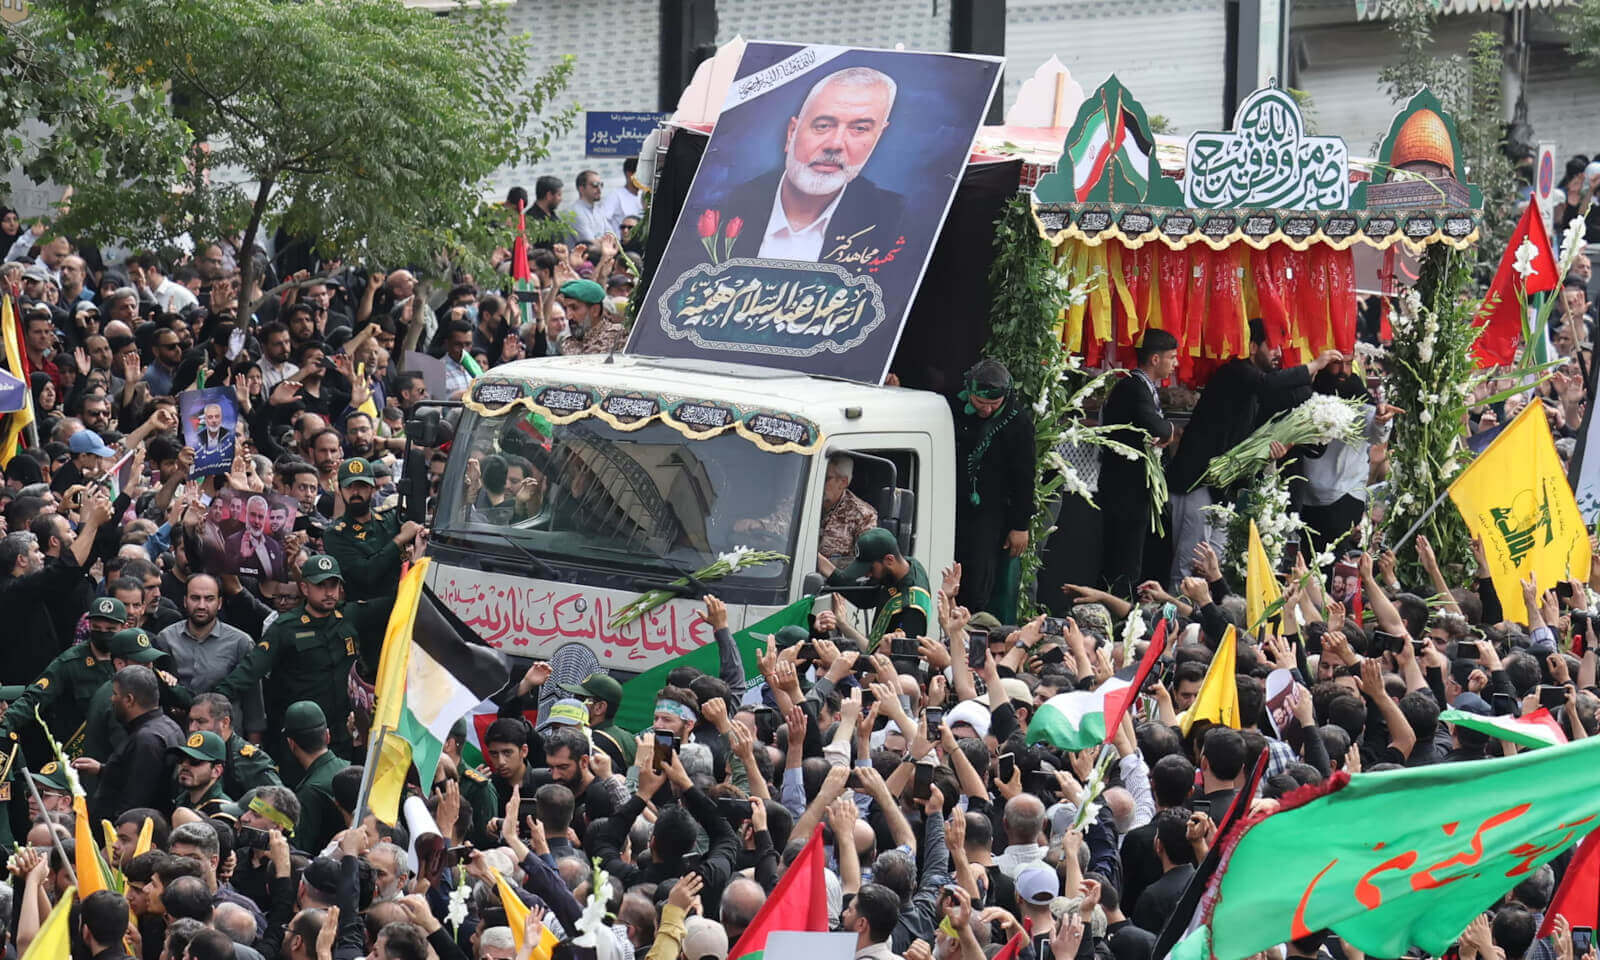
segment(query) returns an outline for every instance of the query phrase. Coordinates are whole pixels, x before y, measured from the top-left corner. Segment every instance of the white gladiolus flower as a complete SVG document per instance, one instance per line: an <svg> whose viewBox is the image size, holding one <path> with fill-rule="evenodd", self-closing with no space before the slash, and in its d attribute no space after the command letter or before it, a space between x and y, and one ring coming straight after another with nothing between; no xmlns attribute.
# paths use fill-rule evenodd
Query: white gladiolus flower
<svg viewBox="0 0 1600 960"><path fill-rule="evenodd" d="M1418 412L1418 418L1419 422L1425 425L1431 423L1433 418L1431 411L1427 409L1424 409Z"/></svg>
<svg viewBox="0 0 1600 960"><path fill-rule="evenodd" d="M609 875L605 871L596 869L596 875L600 881L594 892L590 894L581 916L575 922L575 926L580 933L573 938L573 943L580 947L594 948L597 944L596 937L601 930L606 928L607 905L613 894L613 890Z"/></svg>
<svg viewBox="0 0 1600 960"><path fill-rule="evenodd" d="M1528 277L1539 273L1533 262L1538 252L1537 247L1526 237L1516 251L1512 270L1522 278L1525 287Z"/></svg>
<svg viewBox="0 0 1600 960"><path fill-rule="evenodd" d="M1560 265L1563 276L1575 261L1576 257L1584 245L1586 226L1586 221L1584 217L1574 217L1566 227L1561 244Z"/></svg>
<svg viewBox="0 0 1600 960"><path fill-rule="evenodd" d="M470 883L460 882L452 890L448 900L446 921L455 928L459 928L460 924L464 922L468 915L468 897L472 888Z"/></svg>

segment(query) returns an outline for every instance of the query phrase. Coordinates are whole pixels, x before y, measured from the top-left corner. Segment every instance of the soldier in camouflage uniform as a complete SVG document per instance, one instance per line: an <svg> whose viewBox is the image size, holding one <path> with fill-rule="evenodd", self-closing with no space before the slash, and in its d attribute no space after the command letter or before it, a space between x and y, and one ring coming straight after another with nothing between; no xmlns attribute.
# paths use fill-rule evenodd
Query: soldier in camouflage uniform
<svg viewBox="0 0 1600 960"><path fill-rule="evenodd" d="M566 313L569 335L559 343L562 355L591 354L606 354L622 350L627 341L627 330L619 323L611 323L606 314L604 289L595 281L579 279L566 282L558 289L558 297Z"/></svg>

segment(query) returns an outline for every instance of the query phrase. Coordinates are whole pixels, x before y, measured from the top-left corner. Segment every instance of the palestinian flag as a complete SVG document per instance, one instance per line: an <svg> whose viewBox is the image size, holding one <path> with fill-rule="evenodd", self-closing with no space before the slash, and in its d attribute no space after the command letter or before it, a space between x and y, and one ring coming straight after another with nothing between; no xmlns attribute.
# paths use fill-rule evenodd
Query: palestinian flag
<svg viewBox="0 0 1600 960"><path fill-rule="evenodd" d="M813 827L812 835L789 869L784 874L739 940L728 953L729 960L748 960L762 957L769 933L777 932L826 932L830 928L825 880L825 858L822 841L822 827L820 823Z"/></svg>
<svg viewBox="0 0 1600 960"><path fill-rule="evenodd" d="M1558 722L1544 707L1520 718L1509 716L1487 716L1460 710L1452 709L1441 712L1439 720L1477 731L1490 737L1510 742L1529 749L1565 744L1567 739Z"/></svg>
<svg viewBox="0 0 1600 960"><path fill-rule="evenodd" d="M455 722L506 686L510 675L503 655L478 641L470 629L448 610L424 584L430 559L424 558L414 563L402 578L384 640L375 692L377 699L370 741L368 763L376 762L366 806L384 823L395 824L408 770L415 764L423 784L431 784L444 742Z"/></svg>
<svg viewBox="0 0 1600 960"><path fill-rule="evenodd" d="M1137 690L1129 680L1113 676L1093 691L1072 691L1055 695L1041 705L1028 725L1027 740L1029 744L1044 741L1059 749L1080 750L1095 747L1108 739L1108 714L1114 714L1119 718Z"/></svg>
<svg viewBox="0 0 1600 960"><path fill-rule="evenodd" d="M1141 125L1122 103L1123 92L1117 89L1114 102L1105 98L1110 92L1102 88L1100 106L1083 127L1077 140L1068 145L1067 153L1072 164L1075 194L1080 202L1087 200L1091 189L1106 174L1107 168L1114 160L1117 164L1112 176L1119 175L1136 191L1137 196L1126 199L1142 199L1148 187L1149 158L1155 145L1143 140Z"/></svg>
<svg viewBox="0 0 1600 960"><path fill-rule="evenodd" d="M712 641L691 652L659 665L622 684L623 698L617 712L616 724L625 730L639 732L651 726L654 714L655 696L665 683L667 674L679 666L693 666L712 676L720 675L720 654L716 644ZM768 636L789 625L806 626L815 597L807 596L733 634L733 638L740 651L746 677L759 675L757 655L765 651Z"/></svg>

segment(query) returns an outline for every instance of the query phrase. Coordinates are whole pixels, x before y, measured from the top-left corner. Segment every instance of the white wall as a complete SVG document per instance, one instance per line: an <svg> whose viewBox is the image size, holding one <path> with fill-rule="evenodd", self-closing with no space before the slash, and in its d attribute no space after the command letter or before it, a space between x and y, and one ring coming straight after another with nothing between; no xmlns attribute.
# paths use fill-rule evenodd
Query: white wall
<svg viewBox="0 0 1600 960"><path fill-rule="evenodd" d="M505 10L514 30L531 34L534 68L557 61L564 53L574 53L576 60L569 84L561 95L563 103L577 102L584 110L649 111L657 109L660 20L658 4L650 0L517 0ZM570 133L551 142L550 156L536 163L518 164L504 169L491 181L491 191L502 196L511 185L523 185L532 197L536 177L546 174L558 176L564 183L564 203L569 206L577 199L573 181L579 171L590 167L599 171L609 190L621 184L621 158L606 157L584 158L584 121L581 110Z"/></svg>
<svg viewBox="0 0 1600 960"><path fill-rule="evenodd" d="M1178 133L1221 128L1226 23L1221 0L1007 0L1007 68L1004 88L1007 105L1014 101L1021 82L1054 53L1088 94L1114 72L1149 113L1165 116Z"/></svg>

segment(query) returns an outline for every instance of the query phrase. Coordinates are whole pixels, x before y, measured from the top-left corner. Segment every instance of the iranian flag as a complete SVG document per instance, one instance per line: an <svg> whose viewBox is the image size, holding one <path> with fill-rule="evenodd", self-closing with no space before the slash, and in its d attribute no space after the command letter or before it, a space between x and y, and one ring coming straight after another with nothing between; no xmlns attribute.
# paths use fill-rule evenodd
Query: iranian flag
<svg viewBox="0 0 1600 960"><path fill-rule="evenodd" d="M455 722L505 687L510 677L504 655L482 643L423 583L431 560L424 558L414 563L402 578L384 640L375 689L377 700L370 740L368 764L376 763L366 805L380 820L391 825L396 821L407 772L414 763L423 784L431 784L445 740Z"/></svg>
<svg viewBox="0 0 1600 960"><path fill-rule="evenodd" d="M1477 731L1488 736L1531 749L1566 744L1567 739L1559 724L1546 708L1541 708L1520 718L1512 716L1487 716L1451 708L1440 713L1439 720Z"/></svg>
<svg viewBox="0 0 1600 960"><path fill-rule="evenodd" d="M1044 741L1059 749L1078 750L1092 748L1106 741L1108 734L1108 713L1119 718L1138 689L1129 680L1113 676L1093 691L1072 691L1054 696L1041 705L1028 725L1027 742L1031 744Z"/></svg>
<svg viewBox="0 0 1600 960"><path fill-rule="evenodd" d="M1222 838L1222 869L1206 889L1203 908L1214 960L1241 960L1275 945L1327 928L1370 957L1399 957L1416 948L1441 957L1473 919L1600 824L1600 737L1508 757L1353 775L1339 771L1326 784L1290 793L1276 812L1248 821L1242 833Z"/></svg>
<svg viewBox="0 0 1600 960"><path fill-rule="evenodd" d="M825 932L829 929L822 828L820 823L813 828L811 837L728 955L731 960L744 960L762 957L769 933L787 931L810 932Z"/></svg>

